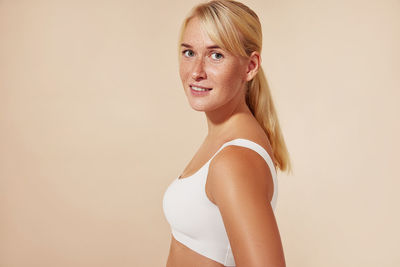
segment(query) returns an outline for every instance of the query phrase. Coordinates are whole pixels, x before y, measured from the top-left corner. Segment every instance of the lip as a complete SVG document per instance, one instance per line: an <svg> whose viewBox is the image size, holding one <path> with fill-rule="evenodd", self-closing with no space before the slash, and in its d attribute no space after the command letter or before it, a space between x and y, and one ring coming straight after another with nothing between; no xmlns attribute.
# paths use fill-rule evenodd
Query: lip
<svg viewBox="0 0 400 267"><path fill-rule="evenodd" d="M209 88L201 86L193 85L193 86L205 89L209 89L205 91L197 91L193 89L192 90L192 85L189 86L191 94L194 96L198 97L210 95L209 94L212 89L213 88Z"/></svg>
<svg viewBox="0 0 400 267"><path fill-rule="evenodd" d="M191 89L192 86L204 89L212 90L212 88L202 86L194 84L191 84L189 85Z"/></svg>

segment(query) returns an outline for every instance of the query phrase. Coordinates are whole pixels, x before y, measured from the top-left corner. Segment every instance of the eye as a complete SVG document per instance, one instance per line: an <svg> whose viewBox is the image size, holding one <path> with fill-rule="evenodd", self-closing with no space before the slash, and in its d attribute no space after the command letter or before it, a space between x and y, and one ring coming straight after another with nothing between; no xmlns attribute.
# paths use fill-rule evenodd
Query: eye
<svg viewBox="0 0 400 267"><path fill-rule="evenodd" d="M182 51L182 54L187 57L192 57L194 54L195 53L191 50L187 49L187 50Z"/></svg>
<svg viewBox="0 0 400 267"><path fill-rule="evenodd" d="M211 55L212 58L216 60L219 60L223 58L224 57L221 53L215 52L214 51Z"/></svg>

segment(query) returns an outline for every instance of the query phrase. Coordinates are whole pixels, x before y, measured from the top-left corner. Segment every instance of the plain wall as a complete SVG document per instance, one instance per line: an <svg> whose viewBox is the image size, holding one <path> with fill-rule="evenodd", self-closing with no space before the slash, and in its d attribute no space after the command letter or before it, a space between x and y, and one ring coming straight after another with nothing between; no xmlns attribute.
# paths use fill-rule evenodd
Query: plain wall
<svg viewBox="0 0 400 267"><path fill-rule="evenodd" d="M197 1L180 0L166 1L100 1L0 0L0 267L7 267L165 266L170 244L170 229L162 210L162 197L167 187L184 169L208 132L204 114L191 109L184 94L178 73L177 40L181 21ZM333 1L289 0L271 1L243 1L257 12L262 23L264 39L262 64L267 76L294 167L294 174L290 176L278 172L279 189L276 213L288 266L305 267L353 267L400 266L399 246L400 236L398 154L399 148L400 48L400 4L399 0L373 1L349 0Z"/></svg>

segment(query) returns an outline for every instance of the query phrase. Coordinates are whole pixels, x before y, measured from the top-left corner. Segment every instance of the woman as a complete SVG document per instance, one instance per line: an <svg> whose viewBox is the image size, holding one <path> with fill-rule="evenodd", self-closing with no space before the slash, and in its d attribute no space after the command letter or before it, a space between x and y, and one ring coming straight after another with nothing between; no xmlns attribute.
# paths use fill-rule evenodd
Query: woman
<svg viewBox="0 0 400 267"><path fill-rule="evenodd" d="M239 2L223 0L218 0L200 4L195 7L183 23L179 43L179 51L180 75L185 93L192 108L205 113L208 126L208 134L198 151L180 176L172 182L164 194L163 207L165 215L172 228L171 245L166 267L182 267L200 266L204 267L225 266L255 267L286 266L279 232L273 212L277 195L276 167L282 170L290 170L290 164L287 150L281 132L269 89L261 67L261 47L262 38L261 27L258 17L251 9Z"/></svg>

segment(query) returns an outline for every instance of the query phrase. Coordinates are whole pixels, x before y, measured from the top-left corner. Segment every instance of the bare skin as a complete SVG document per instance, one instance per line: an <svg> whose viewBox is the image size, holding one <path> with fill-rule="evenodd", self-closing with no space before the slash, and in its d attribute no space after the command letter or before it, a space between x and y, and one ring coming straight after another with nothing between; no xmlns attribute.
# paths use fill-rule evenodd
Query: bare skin
<svg viewBox="0 0 400 267"><path fill-rule="evenodd" d="M215 44L201 28L197 18L192 18L189 23L183 36L182 56L180 62L180 74L185 93L192 108L205 113L208 127L208 135L183 172L180 179L186 179L202 167L215 153L223 143L236 138L243 138L256 142L264 148L275 162L270 144L264 131L250 111L245 101L245 84L255 76L261 63L259 52L253 52L249 58L235 56L219 48L215 48ZM210 201L219 207L235 258L236 266L241 267L273 266L285 267L281 241L273 212L270 203L273 193L273 183L269 168L264 159L251 149L235 146L227 146L218 153L210 163L206 186L206 194ZM219 267L224 265L197 253L176 240L171 236L171 243L166 267ZM208 95L199 97L191 93L191 85L200 86L204 88L212 88Z"/></svg>

